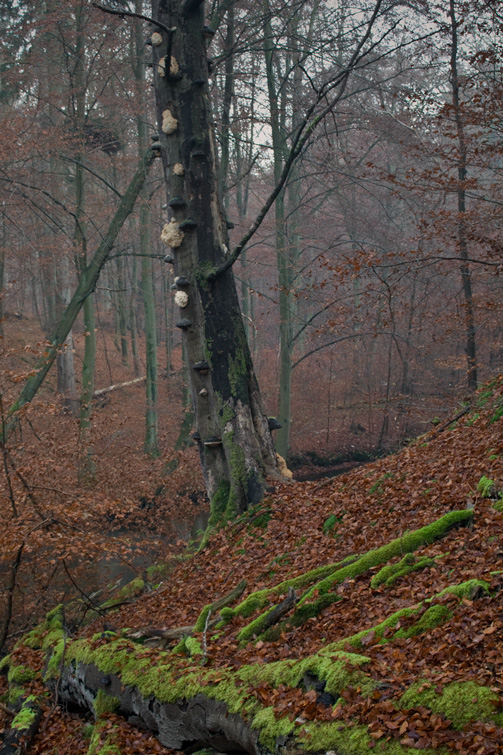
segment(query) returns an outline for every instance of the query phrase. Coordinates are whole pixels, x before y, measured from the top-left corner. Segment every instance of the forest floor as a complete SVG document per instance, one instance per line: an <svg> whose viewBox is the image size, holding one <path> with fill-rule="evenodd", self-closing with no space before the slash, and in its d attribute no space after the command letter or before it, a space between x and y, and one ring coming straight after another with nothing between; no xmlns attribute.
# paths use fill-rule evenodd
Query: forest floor
<svg viewBox="0 0 503 755"><path fill-rule="evenodd" d="M256 670L246 684L239 686L243 710L251 725L264 731L263 746L273 748L280 734L289 734L297 742L292 752L321 751L358 755L372 749L397 755L408 753L503 753L503 490L503 381L500 377L480 391L464 415L450 424L441 423L399 452L338 477L321 481L273 484L262 506L213 534L203 551L169 559L161 583L135 582L137 596L74 633L103 648L116 636L147 665L157 666L168 658L176 680L211 687L213 696L250 667ZM29 751L41 755L90 753L90 724L56 701L44 702L45 718ZM146 648L157 632L196 623L205 605L228 593L243 577L247 584L240 601L251 595L246 608L221 609L225 625L193 633L193 642ZM114 742L121 752L131 755L168 752L151 732L126 724L117 713L102 713L99 743ZM305 605L303 614L297 605L265 634L259 616L282 601L292 584ZM43 668L45 654L19 643L10 664ZM294 679L293 671L303 659L314 667L323 686L308 685L305 673ZM442 516L458 511L458 527L441 529ZM38 695L43 685L39 674L24 689ZM333 661L337 679L320 660L328 655ZM425 537L412 534L432 524ZM321 578L333 573L328 583Z"/></svg>

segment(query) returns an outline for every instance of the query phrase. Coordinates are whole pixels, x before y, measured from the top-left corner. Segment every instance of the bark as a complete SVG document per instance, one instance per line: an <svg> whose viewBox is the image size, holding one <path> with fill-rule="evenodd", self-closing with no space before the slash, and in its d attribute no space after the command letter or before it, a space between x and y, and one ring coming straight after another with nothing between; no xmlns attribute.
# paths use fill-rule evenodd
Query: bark
<svg viewBox="0 0 503 755"><path fill-rule="evenodd" d="M23 705L23 711L32 711L33 717L31 723L25 728L11 728L5 733L0 751L0 755L22 755L29 752L31 744L38 730L42 717L43 712L41 707L34 701L26 701Z"/></svg>
<svg viewBox="0 0 503 755"><path fill-rule="evenodd" d="M144 325L146 344L146 399L144 451L153 457L159 455L158 442L158 378L155 294L152 273L152 259L149 255L150 247L150 228L151 214L147 196L144 190L140 210L139 236L140 252L142 259L142 289L145 317ZM134 71L140 103L144 100L143 90L145 86L145 70L143 36L140 25L136 21L134 32L134 46L135 52ZM138 140L138 156L140 161L148 141L146 121L142 112L137 118ZM139 14L142 7L142 0L136 0L135 9Z"/></svg>
<svg viewBox="0 0 503 755"><path fill-rule="evenodd" d="M458 37L457 31L458 23L456 17L455 0L449 0L449 14L451 21L451 59L450 63L451 71L452 102L455 119L458 143L458 158L457 167L458 177L457 198L458 220L457 226L459 253L461 260L460 270L464 301L465 332L466 336L467 380L469 390L473 391L477 389L477 359L475 317L472 290L471 269L470 271L466 225L466 202L467 154L466 140L460 96L460 89L457 65Z"/></svg>
<svg viewBox="0 0 503 755"><path fill-rule="evenodd" d="M208 748L221 752L246 752L252 755L260 755L263 751L258 742L259 732L254 730L238 714L229 714L225 703L207 697L200 693L189 699L171 703L163 703L150 696L145 698L136 687L124 687L118 675L110 674L106 676L93 665L81 663L63 667L59 682L58 699L76 705L94 715L94 705L99 689L119 700L119 712L135 725L141 723L144 727L156 732L161 744L170 749L191 751Z"/></svg>
<svg viewBox="0 0 503 755"><path fill-rule="evenodd" d="M156 99L162 157L169 200L182 199L181 207L170 205L174 222L167 224L168 232L163 234L175 257L175 272L182 280L175 300L181 305L180 317L187 321L182 330L187 355L203 473L213 509L213 523L219 518L229 518L262 499L266 474L276 472L275 454L250 356L232 271L221 269L228 255L228 235L219 199L207 80L207 60L203 34L204 18L202 5L197 4L181 12L180 2L153 0L153 18L176 31L163 34L162 44L153 48ZM163 65L169 49L173 58L170 64ZM220 273L212 280L207 276L218 269Z"/></svg>

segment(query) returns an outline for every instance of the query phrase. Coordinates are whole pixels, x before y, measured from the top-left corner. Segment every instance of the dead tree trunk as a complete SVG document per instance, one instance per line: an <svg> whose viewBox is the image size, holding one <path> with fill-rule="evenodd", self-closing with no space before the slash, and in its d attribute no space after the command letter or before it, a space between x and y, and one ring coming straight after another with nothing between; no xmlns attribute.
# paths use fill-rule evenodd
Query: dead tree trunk
<svg viewBox="0 0 503 755"><path fill-rule="evenodd" d="M169 220L162 231L162 238L174 259L177 288L175 301L179 308L178 326L182 331L190 367L190 378L202 467L213 510L212 521L230 518L263 498L265 475L276 472L276 460L267 420L262 404L244 329L233 275L230 269L212 280L207 277L225 262L228 254L228 234L219 199L214 143L211 124L208 85L208 67L202 2L176 0L152 0L153 17L159 24L152 35L156 100L162 158L168 196Z"/></svg>

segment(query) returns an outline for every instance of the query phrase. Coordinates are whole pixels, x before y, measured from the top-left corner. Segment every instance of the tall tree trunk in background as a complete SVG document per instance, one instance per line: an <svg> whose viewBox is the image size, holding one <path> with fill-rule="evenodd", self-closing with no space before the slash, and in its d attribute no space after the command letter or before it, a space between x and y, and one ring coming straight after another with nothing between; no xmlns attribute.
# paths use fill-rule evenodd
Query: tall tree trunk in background
<svg viewBox="0 0 503 755"><path fill-rule="evenodd" d="M116 261L117 272L115 297L117 318L116 319L116 331L117 347L121 355L121 361L123 366L128 366L129 353L127 331L128 318L127 295L127 281L125 260L119 256Z"/></svg>
<svg viewBox="0 0 503 755"><path fill-rule="evenodd" d="M472 289L472 284L467 242L466 225L466 190L467 168L467 150L462 108L460 100L460 89L457 63L458 41L458 23L456 17L455 0L449 0L449 15L451 23L451 42L450 81L452 89L452 102L456 126L458 145L458 154L457 169L458 175L457 198L458 219L457 224L459 254L461 258L460 270L464 300L464 315L466 339L467 375L468 390L474 391L477 387L477 360L475 319Z"/></svg>
<svg viewBox="0 0 503 755"><path fill-rule="evenodd" d="M275 242L278 272L279 323L280 349L278 419L281 425L276 438L276 449L281 456L286 457L288 451L291 413L291 367L292 331L291 308L292 286L292 269L290 263L285 218L285 192L283 188L275 200ZM279 90L284 100L285 90L281 90L276 79L273 35L270 22L271 12L269 0L263 0L264 18L264 50L272 136L274 173L275 185L279 182L285 160L288 154L286 139L286 122L285 103L280 101Z"/></svg>
<svg viewBox="0 0 503 755"><path fill-rule="evenodd" d="M138 336L137 313L136 306L138 291L138 261L135 255L132 260L131 283L129 302L129 317L130 327L131 351L135 376L140 378L141 370L138 349Z"/></svg>
<svg viewBox="0 0 503 755"><path fill-rule="evenodd" d="M4 327L3 323L4 319L4 306L5 284L5 255L6 237L5 220L2 218L0 238L0 337L4 337Z"/></svg>
<svg viewBox="0 0 503 755"><path fill-rule="evenodd" d="M96 351L96 337L94 299L92 295L86 297L83 306L85 336L81 386L79 422L79 455L78 476L80 482L93 480L95 472L91 442L92 396L94 392L94 382ZM73 98L73 116L79 145L83 144L85 117L86 84L85 80L84 11L84 3L78 2L75 12L75 56L72 100ZM76 153L75 170L75 227L74 242L79 276L83 275L87 265L87 236L85 202L85 171L84 164L85 158L82 148Z"/></svg>
<svg viewBox="0 0 503 755"><path fill-rule="evenodd" d="M144 448L147 454L158 456L158 379L155 295L153 280L152 259L150 255L150 232L151 214L146 186L141 197L139 232L140 253L142 258L142 288L145 317L144 327L146 342L146 403ZM145 74L145 48L141 25L136 22L134 26L134 43L135 57L133 64L139 105L144 102ZM140 162L147 146L148 138L146 118L146 109L143 105L137 118L138 144L138 158ZM137 14L142 12L143 0L136 0L135 6Z"/></svg>
<svg viewBox="0 0 503 755"><path fill-rule="evenodd" d="M74 352L73 334L71 329L57 355L57 391L63 398L64 405L74 413L78 413L78 402L76 390L75 375ZM60 263L60 268L59 273L60 283L61 317L71 300L70 266L70 262L67 255L64 255Z"/></svg>
<svg viewBox="0 0 503 755"><path fill-rule="evenodd" d="M208 493L212 502L212 521L230 517L262 499L265 487L265 475L276 471L275 454L252 365L232 271L226 269L210 282L207 277L225 262L228 245L228 234L220 203L216 174L215 148L211 127L207 61L203 31L204 23L202 0L152 0L153 18L165 25L161 33L156 27L153 38L155 88L162 157L169 204L173 216L163 229L162 238L174 252L178 290L175 295L187 353L202 467Z"/></svg>

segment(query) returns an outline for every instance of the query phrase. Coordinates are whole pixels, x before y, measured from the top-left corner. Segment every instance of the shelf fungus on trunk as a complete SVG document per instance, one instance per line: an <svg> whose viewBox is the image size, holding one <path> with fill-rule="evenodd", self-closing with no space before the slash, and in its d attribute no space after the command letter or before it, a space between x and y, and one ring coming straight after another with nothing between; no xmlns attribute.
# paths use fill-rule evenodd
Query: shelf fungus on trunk
<svg viewBox="0 0 503 755"><path fill-rule="evenodd" d="M180 223L180 229L184 231L189 230L193 230L197 227L197 223L194 219L189 217L184 220Z"/></svg>
<svg viewBox="0 0 503 755"><path fill-rule="evenodd" d="M187 329L192 325L191 321L187 318L183 318L178 321L175 324L176 327L182 330Z"/></svg>
<svg viewBox="0 0 503 755"><path fill-rule="evenodd" d="M184 238L184 233L179 228L177 221L173 217L169 223L165 224L161 233L161 239L164 243L173 248L177 248L181 246Z"/></svg>
<svg viewBox="0 0 503 755"><path fill-rule="evenodd" d="M190 286L190 280L184 276L176 276L174 280L174 282L179 289L184 288L186 288Z"/></svg>
<svg viewBox="0 0 503 755"><path fill-rule="evenodd" d="M184 308L188 305L189 299L188 295L186 292L182 291L177 291L174 298L175 300L176 305L180 308Z"/></svg>
<svg viewBox="0 0 503 755"><path fill-rule="evenodd" d="M210 367L208 362L204 360L201 360L193 365L193 370L197 372L202 375L204 375L208 374Z"/></svg>
<svg viewBox="0 0 503 755"><path fill-rule="evenodd" d="M152 18L174 32L168 38L163 32L163 44L152 47L154 82L158 122L161 126L160 139L168 202L176 217L164 226L162 238L172 248L180 248L175 257L175 301L183 303L187 294L187 318L192 325L180 328L188 361L196 426L203 439L217 438L218 443L210 447L200 443L200 457L207 491L212 503L213 521L225 521L262 499L266 486L266 476L278 474L273 443L253 368L232 270L227 268L211 280L210 274L219 269L228 257L229 240L225 214L221 206L217 175L215 138L212 128L208 81L207 41L204 35L204 4L199 0L152 0ZM166 71L166 62L171 55L179 65L175 76ZM176 121L176 129L168 133L165 128ZM186 201L187 209L182 206L181 197Z"/></svg>
<svg viewBox="0 0 503 755"><path fill-rule="evenodd" d="M173 115L170 109L166 109L162 115L162 123L161 127L163 132L167 135L172 135L177 131L178 125L178 121Z"/></svg>

